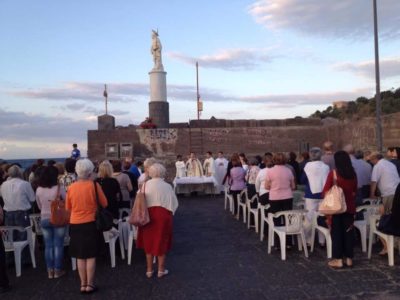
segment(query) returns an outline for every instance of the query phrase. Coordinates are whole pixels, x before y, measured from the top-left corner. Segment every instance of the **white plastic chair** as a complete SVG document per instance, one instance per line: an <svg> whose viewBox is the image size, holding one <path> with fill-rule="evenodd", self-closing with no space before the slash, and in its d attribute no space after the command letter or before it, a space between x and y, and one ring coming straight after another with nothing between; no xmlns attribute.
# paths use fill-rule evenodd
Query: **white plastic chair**
<svg viewBox="0 0 400 300"><path fill-rule="evenodd" d="M395 238L393 235L389 235L381 232L378 230L376 225L380 218L380 216L378 215L373 215L369 217L370 229L369 235L368 254L368 259L371 259L372 250L373 238L375 234L383 239L384 239L387 245L388 257L388 262L389 266L394 266L394 246ZM399 253L400 251L400 240L398 243Z"/></svg>
<svg viewBox="0 0 400 300"><path fill-rule="evenodd" d="M34 250L34 244L32 228L31 225L25 228L17 226L1 226L0 229L1 234L4 244L5 248L5 252L14 252L14 256L16 271L16 276L19 277L21 276L21 254L23 250L26 246L29 246L30 254L33 268L36 268L36 264ZM14 231L21 232L26 232L27 236L27 239L23 241L14 241Z"/></svg>
<svg viewBox="0 0 400 300"><path fill-rule="evenodd" d="M363 204L370 205L378 205L382 204L382 200L379 196L378 198L367 198L363 199Z"/></svg>
<svg viewBox="0 0 400 300"><path fill-rule="evenodd" d="M290 210L288 211L282 211L274 214L270 213L268 215L268 221L270 229L269 232L271 233L268 237L268 252L270 255L273 242L275 232L280 239L281 257L282 260L286 260L286 236L288 235L297 236L298 246L300 252L304 247L305 256L308 257L308 254L303 226L304 216L307 211L301 210ZM275 226L273 220L274 218L278 218L283 216L285 220L285 226Z"/></svg>
<svg viewBox="0 0 400 300"><path fill-rule="evenodd" d="M133 241L137 239L137 231L136 227L128 223L129 227L128 247L128 251L127 255L128 259L128 265L131 265L132 254L133 250Z"/></svg>
<svg viewBox="0 0 400 300"><path fill-rule="evenodd" d="M253 201L258 201L258 195L256 194L250 199L248 199L247 194L246 192L247 215L247 226L249 230L251 226L252 228L251 221L251 213L254 217L254 225L256 233L258 233L259 224L259 208L257 204L257 208L251 208L251 204L255 202Z"/></svg>
<svg viewBox="0 0 400 300"><path fill-rule="evenodd" d="M318 217L321 216L325 216L319 212L315 212L312 220L311 229L311 245L310 252L314 251L315 240L315 236L316 230L317 230L323 234L325 238L326 242L327 255L327 259L332 258L332 241L330 231L328 228L318 225Z"/></svg>
<svg viewBox="0 0 400 300"><path fill-rule="evenodd" d="M262 206L259 202L258 205L261 217L260 220L260 241L263 241L264 237L264 233L265 223L269 224L268 215L268 210L270 206L269 204L263 205Z"/></svg>
<svg viewBox="0 0 400 300"><path fill-rule="evenodd" d="M229 205L229 210L233 215L234 211L234 200L232 195L228 193L229 189L229 187L225 186L224 189L224 205L225 211Z"/></svg>
<svg viewBox="0 0 400 300"><path fill-rule="evenodd" d="M34 249L35 247L37 236L43 236L43 234L41 224L41 215L39 214L30 214L29 216L30 224L33 230L33 237Z"/></svg>
<svg viewBox="0 0 400 300"><path fill-rule="evenodd" d="M371 216L375 215L379 215L379 207L381 207L377 204L373 204L371 205L363 205L356 208L356 212L363 212L364 218L363 220L355 220L354 223L354 227L358 229L360 231L362 250L362 252L367 252L367 240L369 223L368 221L370 217ZM367 199L365 200L369 200L371 199Z"/></svg>
<svg viewBox="0 0 400 300"><path fill-rule="evenodd" d="M123 215L124 213L127 214L128 217L131 213L131 209L125 208L120 208L119 211L119 219L123 219L124 218Z"/></svg>
<svg viewBox="0 0 400 300"><path fill-rule="evenodd" d="M237 196L237 200L236 198L237 204L238 209L236 218L239 220L240 216L240 210L242 210L243 218L243 223L246 223L246 216L247 198L247 189L243 189Z"/></svg>

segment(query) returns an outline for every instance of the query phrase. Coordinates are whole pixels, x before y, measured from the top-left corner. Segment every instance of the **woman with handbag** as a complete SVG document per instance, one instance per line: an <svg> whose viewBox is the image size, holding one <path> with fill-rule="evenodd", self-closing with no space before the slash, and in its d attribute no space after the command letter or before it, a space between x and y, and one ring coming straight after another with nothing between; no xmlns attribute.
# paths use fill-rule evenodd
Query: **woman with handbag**
<svg viewBox="0 0 400 300"><path fill-rule="evenodd" d="M93 293L98 289L94 284L94 279L96 264L96 257L99 251L103 239L101 231L97 229L96 222L96 213L100 204L103 208L107 206L107 200L103 192L101 187L98 183L94 183L90 178L94 169L93 163L88 159L81 159L77 161L75 170L78 176L78 180L69 186L66 201L66 208L71 211L70 226L70 242L69 251L71 257L77 258L77 265L81 283L80 293Z"/></svg>
<svg viewBox="0 0 400 300"><path fill-rule="evenodd" d="M66 193L64 187L61 187L58 183L58 169L53 166L46 166L44 169L39 178L39 185L36 191L36 201L38 206L41 211L41 224L45 247L45 258L49 279L58 278L64 275L65 271L63 270L64 246L64 241L67 225L60 226L56 226L50 222L51 216L51 209L53 201L65 200Z"/></svg>
<svg viewBox="0 0 400 300"><path fill-rule="evenodd" d="M356 208L357 178L348 153L344 151L339 151L334 154L335 169L329 172L323 191L323 196L335 185L341 188L343 192L347 209L344 213L335 214L329 217L331 225L330 225L332 241L332 253L333 259L327 264L333 268L343 268L343 262L350 267L353 265L353 260L354 253L353 249L354 245L354 229L353 225Z"/></svg>
<svg viewBox="0 0 400 300"><path fill-rule="evenodd" d="M150 222L143 226L138 226L137 248L143 248L146 254L147 269L146 276L151 279L153 272L153 259L156 255L158 259L158 279L168 274L168 270L165 269L166 253L170 250L172 243L172 231L173 215L178 207L178 202L175 194L170 184L166 183L164 179L166 172L165 166L155 162L148 170L148 175L152 178L146 182L140 190L144 195L150 218Z"/></svg>

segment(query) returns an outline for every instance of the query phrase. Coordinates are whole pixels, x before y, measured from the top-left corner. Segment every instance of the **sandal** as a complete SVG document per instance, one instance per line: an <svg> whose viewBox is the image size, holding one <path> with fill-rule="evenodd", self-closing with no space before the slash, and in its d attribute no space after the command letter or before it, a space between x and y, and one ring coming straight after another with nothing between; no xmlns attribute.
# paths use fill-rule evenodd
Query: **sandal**
<svg viewBox="0 0 400 300"><path fill-rule="evenodd" d="M153 275L154 271L149 271L151 272L146 272L146 276L147 278L151 278Z"/></svg>
<svg viewBox="0 0 400 300"><path fill-rule="evenodd" d="M167 270L163 270L165 271L158 271L158 278L161 278L169 274L169 271Z"/></svg>
<svg viewBox="0 0 400 300"><path fill-rule="evenodd" d="M328 266L334 269L339 269L343 268L343 261L340 259L334 259L328 262Z"/></svg>
<svg viewBox="0 0 400 300"><path fill-rule="evenodd" d="M80 289L80 293L83 294L87 293L86 292L86 289L87 285L81 285Z"/></svg>
<svg viewBox="0 0 400 300"><path fill-rule="evenodd" d="M86 288L92 288L89 290L86 289L86 294L91 294L96 292L97 290L98 292L98 287L95 285L87 285Z"/></svg>

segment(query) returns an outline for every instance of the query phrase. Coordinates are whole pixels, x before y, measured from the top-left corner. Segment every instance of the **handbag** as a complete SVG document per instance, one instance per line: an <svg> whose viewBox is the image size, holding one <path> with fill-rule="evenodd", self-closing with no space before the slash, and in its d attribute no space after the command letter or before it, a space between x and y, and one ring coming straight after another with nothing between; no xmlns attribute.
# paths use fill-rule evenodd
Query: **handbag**
<svg viewBox="0 0 400 300"><path fill-rule="evenodd" d="M345 196L342 188L337 185L337 179L336 172L334 169L333 174L333 178L334 184L325 195L323 200L322 201L319 205L319 207L318 211L323 214L325 215L329 215L340 214L346 212L347 208L347 206L345 200Z"/></svg>
<svg viewBox="0 0 400 300"><path fill-rule="evenodd" d="M129 217L129 223L133 225L141 227L142 226L144 226L150 222L150 218L147 206L145 195L145 185L147 184L144 184L143 191L140 189L137 194L135 200L131 213Z"/></svg>
<svg viewBox="0 0 400 300"><path fill-rule="evenodd" d="M70 211L66 210L65 203L66 202L62 200L60 196L60 185L58 185L55 199L51 202L51 211L50 222L53 226L58 227L62 227L68 225L70 220Z"/></svg>
<svg viewBox="0 0 400 300"><path fill-rule="evenodd" d="M113 222L113 215L106 209L101 206L99 200L96 182L94 180L94 187L96 196L97 208L95 218L96 228L100 231L107 231L111 229L114 223Z"/></svg>

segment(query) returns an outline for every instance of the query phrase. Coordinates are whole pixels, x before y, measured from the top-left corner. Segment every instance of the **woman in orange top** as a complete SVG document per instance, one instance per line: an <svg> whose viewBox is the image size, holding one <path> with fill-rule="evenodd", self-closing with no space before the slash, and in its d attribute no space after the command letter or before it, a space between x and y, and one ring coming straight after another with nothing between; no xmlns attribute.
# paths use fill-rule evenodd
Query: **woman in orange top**
<svg viewBox="0 0 400 300"><path fill-rule="evenodd" d="M77 258L77 262L78 270L81 282L81 293L93 293L98 289L94 284L94 276L96 264L96 258L99 249L99 245L102 241L102 232L97 230L95 222L95 216L97 208L95 185L97 189L98 197L101 206L107 207L107 200L100 185L89 179L94 169L93 163L88 159L82 159L77 161L75 169L78 176L78 181L69 186L66 199L66 208L71 211L70 226L70 247L69 245L70 256Z"/></svg>

